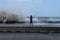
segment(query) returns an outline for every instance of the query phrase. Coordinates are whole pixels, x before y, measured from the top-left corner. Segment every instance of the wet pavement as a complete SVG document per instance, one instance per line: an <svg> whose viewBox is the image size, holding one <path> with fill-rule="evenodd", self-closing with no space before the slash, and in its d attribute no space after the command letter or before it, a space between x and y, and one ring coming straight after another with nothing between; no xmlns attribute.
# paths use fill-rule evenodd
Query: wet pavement
<svg viewBox="0 0 60 40"><path fill-rule="evenodd" d="M0 33L0 40L60 40L60 34L56 33L57 34L48 34L36 33Z"/></svg>

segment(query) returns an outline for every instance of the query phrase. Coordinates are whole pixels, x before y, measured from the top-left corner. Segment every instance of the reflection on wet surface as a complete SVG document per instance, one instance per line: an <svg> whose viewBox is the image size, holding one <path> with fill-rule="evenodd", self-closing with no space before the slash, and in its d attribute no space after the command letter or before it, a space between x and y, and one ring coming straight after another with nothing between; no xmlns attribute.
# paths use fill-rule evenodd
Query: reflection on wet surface
<svg viewBox="0 0 60 40"><path fill-rule="evenodd" d="M0 40L60 40L60 33L58 34L59 33L55 34L47 34L35 33L0 33Z"/></svg>

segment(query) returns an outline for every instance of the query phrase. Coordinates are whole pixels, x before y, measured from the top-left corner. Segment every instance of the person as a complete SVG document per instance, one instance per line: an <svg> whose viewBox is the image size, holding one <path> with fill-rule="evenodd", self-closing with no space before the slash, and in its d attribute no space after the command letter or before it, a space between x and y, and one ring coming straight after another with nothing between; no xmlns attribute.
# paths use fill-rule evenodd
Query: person
<svg viewBox="0 0 60 40"><path fill-rule="evenodd" d="M30 16L30 25L34 26L33 25L33 18L31 14Z"/></svg>

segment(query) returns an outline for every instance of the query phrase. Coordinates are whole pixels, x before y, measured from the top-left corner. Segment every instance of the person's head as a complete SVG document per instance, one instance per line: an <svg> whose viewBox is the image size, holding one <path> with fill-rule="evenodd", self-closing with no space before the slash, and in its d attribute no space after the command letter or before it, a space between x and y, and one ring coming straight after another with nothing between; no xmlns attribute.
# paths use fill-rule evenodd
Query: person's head
<svg viewBox="0 0 60 40"><path fill-rule="evenodd" d="M30 16L32 16L31 14Z"/></svg>

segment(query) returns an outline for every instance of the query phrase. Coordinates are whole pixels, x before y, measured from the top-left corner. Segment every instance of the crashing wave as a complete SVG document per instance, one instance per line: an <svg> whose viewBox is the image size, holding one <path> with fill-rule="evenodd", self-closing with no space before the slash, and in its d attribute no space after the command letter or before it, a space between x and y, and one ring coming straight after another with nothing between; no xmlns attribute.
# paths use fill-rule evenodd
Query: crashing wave
<svg viewBox="0 0 60 40"><path fill-rule="evenodd" d="M19 14L21 15L14 14L6 11L1 11L0 14L0 21L6 21L4 22L11 21L18 22L22 22L26 21L24 15Z"/></svg>

